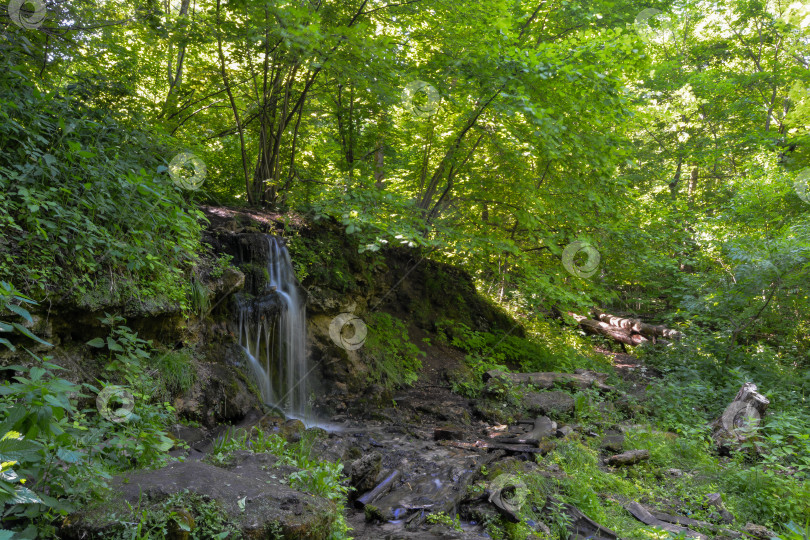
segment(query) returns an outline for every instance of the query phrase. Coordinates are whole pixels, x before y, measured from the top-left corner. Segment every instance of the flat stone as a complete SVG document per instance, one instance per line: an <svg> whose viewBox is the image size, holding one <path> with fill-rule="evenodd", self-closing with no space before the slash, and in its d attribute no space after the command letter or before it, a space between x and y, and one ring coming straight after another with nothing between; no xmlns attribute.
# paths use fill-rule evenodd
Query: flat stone
<svg viewBox="0 0 810 540"><path fill-rule="evenodd" d="M524 399L524 405L530 414L537 414L558 417L573 414L575 407L574 399L567 393L560 391L551 391L547 392L529 392Z"/></svg>
<svg viewBox="0 0 810 540"><path fill-rule="evenodd" d="M777 536L776 533L763 526L751 523L747 523L745 527L743 527L743 532L749 535L754 538L762 540L767 540Z"/></svg>
<svg viewBox="0 0 810 540"><path fill-rule="evenodd" d="M140 511L158 508L167 497L184 491L218 503L228 520L236 524L245 536L252 538L271 537L275 528L280 527L285 537L315 540L321 538L334 521L335 505L328 500L295 490L282 483L280 479L297 469L291 467L273 468L277 458L269 454L253 454L249 452L236 452L229 469L198 461L175 462L157 470L140 470L116 476L110 482L111 493L103 500L91 505L68 517L60 531L60 537L69 539L109 537L127 521L137 521L141 516L137 513L126 517L128 505Z"/></svg>
<svg viewBox="0 0 810 540"><path fill-rule="evenodd" d="M615 452L622 452L625 435L618 430L607 430L604 435L601 444L601 448Z"/></svg>
<svg viewBox="0 0 810 540"><path fill-rule="evenodd" d="M570 436L575 431L569 426L563 426L559 428L558 427L556 434L557 438L564 438Z"/></svg>

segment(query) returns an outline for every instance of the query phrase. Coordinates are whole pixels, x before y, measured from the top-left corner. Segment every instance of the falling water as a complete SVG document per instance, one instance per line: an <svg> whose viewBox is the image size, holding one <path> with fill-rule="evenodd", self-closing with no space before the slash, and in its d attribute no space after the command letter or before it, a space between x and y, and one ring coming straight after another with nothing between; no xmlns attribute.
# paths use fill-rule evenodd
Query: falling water
<svg viewBox="0 0 810 540"><path fill-rule="evenodd" d="M266 298L271 295L276 295L282 304L278 317L266 316L262 298L242 305L239 315L239 333L240 343L248 354L253 375L265 402L281 409L289 415L303 419L310 418L308 402L309 386L308 382L309 370L306 351L306 318L304 302L299 298L298 286L287 249L276 237L266 236L269 248L267 266L269 280L261 297Z"/></svg>

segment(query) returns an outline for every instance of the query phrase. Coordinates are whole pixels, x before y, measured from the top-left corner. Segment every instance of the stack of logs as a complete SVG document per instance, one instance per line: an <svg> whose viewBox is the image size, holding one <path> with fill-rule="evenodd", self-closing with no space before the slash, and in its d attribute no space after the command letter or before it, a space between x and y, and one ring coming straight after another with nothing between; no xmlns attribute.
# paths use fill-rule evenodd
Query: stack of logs
<svg viewBox="0 0 810 540"><path fill-rule="evenodd" d="M669 329L661 325L653 325L645 323L638 319L621 317L608 314L598 309L593 309L590 314L591 318L570 312L567 314L577 321L580 327L588 333L606 337L624 345L637 346L648 342L655 343L668 344L670 340L679 340L682 334L675 330Z"/></svg>

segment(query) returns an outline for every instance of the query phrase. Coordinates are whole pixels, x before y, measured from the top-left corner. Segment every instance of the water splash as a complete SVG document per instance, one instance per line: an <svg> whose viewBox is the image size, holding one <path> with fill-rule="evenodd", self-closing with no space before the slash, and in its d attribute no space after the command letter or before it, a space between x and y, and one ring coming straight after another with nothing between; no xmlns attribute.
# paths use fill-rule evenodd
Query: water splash
<svg viewBox="0 0 810 540"><path fill-rule="evenodd" d="M306 315L305 304L300 297L298 286L287 249L276 237L267 236L268 249L267 264L268 281L260 297L241 306L239 313L239 339L249 358L251 371L265 403L283 410L286 414L303 420L311 418L311 407L308 402L309 394L309 368L306 347ZM276 317L268 315L267 300L274 296L280 301L280 314Z"/></svg>

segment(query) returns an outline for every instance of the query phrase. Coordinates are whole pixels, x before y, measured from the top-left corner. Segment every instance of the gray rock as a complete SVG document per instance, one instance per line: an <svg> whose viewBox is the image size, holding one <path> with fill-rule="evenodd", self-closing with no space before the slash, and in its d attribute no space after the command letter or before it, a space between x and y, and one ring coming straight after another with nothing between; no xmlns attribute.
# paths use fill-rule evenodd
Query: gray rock
<svg viewBox="0 0 810 540"><path fill-rule="evenodd" d="M168 497L186 490L190 493L217 502L221 507L228 520L236 524L247 537L271 537L273 531L280 527L285 537L318 540L334 521L334 504L323 498L297 491L282 483L279 479L297 468L273 468L276 459L273 455L236 452L230 470L200 461L174 462L159 470L139 470L114 477L110 482L111 492L109 496L83 509L69 517L60 531L60 536L69 539L109 537L124 527L123 522L140 520L139 512L127 517L129 505L140 511L159 508Z"/></svg>
<svg viewBox="0 0 810 540"><path fill-rule="evenodd" d="M356 494L362 494L374 488L377 483L377 478L380 473L382 465L382 453L374 451L364 456L351 463L349 468L350 484L356 488Z"/></svg>
<svg viewBox="0 0 810 540"><path fill-rule="evenodd" d="M747 534L756 539L763 540L767 540L776 537L776 533L763 526L757 525L752 523L748 523L742 528L743 532Z"/></svg>
<svg viewBox="0 0 810 540"><path fill-rule="evenodd" d="M624 438L625 438L624 434L617 430L607 430L604 435L601 444L601 448L615 452L621 452L623 448Z"/></svg>
<svg viewBox="0 0 810 540"><path fill-rule="evenodd" d="M528 392L524 400L524 405L530 414L538 414L556 417L573 414L575 407L574 399L567 393L560 391L551 391L547 392Z"/></svg>
<svg viewBox="0 0 810 540"><path fill-rule="evenodd" d="M561 427L557 429L556 436L559 438L564 438L574 433L574 431L572 427L566 425Z"/></svg>

